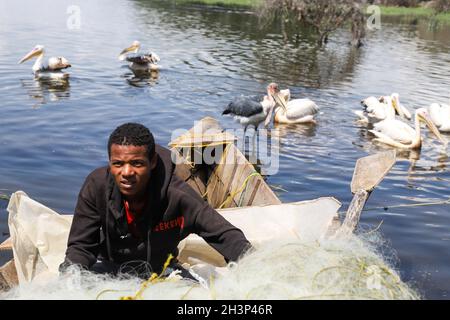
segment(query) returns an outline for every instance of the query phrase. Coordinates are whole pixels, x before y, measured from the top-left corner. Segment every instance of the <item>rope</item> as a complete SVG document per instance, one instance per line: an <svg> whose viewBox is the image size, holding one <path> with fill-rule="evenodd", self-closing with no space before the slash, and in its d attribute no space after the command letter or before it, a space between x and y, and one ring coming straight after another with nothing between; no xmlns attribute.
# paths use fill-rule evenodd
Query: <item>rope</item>
<svg viewBox="0 0 450 320"><path fill-rule="evenodd" d="M155 283L159 281L162 281L162 276L169 265L171 261L174 257L172 254L169 254L168 258L164 264L161 272L159 275L156 273L152 273L152 274L149 279L145 281L141 284L141 288L138 291L134 296L126 296L120 297L120 300L135 300L139 299L142 300L142 294L144 291L150 284ZM96 300L99 300L100 296L108 292L122 292L127 290L125 290L104 289L106 290L102 290L96 297Z"/></svg>
<svg viewBox="0 0 450 320"><path fill-rule="evenodd" d="M432 202L413 204L403 204L391 206L377 207L369 208L361 210L364 211L368 211L381 210L381 209L386 211L390 209L396 208L413 207L427 206L436 205L441 205L450 204L450 197L449 199ZM339 211L339 213L344 213L347 211Z"/></svg>
<svg viewBox="0 0 450 320"><path fill-rule="evenodd" d="M247 184L250 178L254 176L260 176L260 174L256 171L247 176L242 185L237 191L231 192L230 193L226 200L219 206L219 209L221 209L231 200L238 194L244 190L247 186Z"/></svg>
<svg viewBox="0 0 450 320"><path fill-rule="evenodd" d="M168 258L164 264L162 271L161 272L159 276L157 273L153 273L150 278L142 283L141 287L138 291L134 296L125 296L120 298L120 300L138 300L136 299L142 300L142 294L147 287L151 284L162 280L162 276L169 265L171 261L174 257L172 254L169 254Z"/></svg>

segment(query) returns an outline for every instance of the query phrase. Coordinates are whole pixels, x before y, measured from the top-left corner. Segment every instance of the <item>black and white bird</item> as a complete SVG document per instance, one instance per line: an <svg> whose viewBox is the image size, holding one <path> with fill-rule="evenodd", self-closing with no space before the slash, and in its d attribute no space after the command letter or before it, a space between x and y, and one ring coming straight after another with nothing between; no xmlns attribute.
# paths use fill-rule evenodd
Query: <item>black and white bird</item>
<svg viewBox="0 0 450 320"><path fill-rule="evenodd" d="M253 125L256 131L260 123L264 121L264 125L267 127L271 120L274 109L278 105L286 111L286 107L284 99L280 95L280 91L278 86L276 83L272 83L267 86L267 95L242 96L236 97L233 101L228 104L227 108L223 111L222 115L226 115L229 114L234 116L234 119L244 126L244 133L249 125Z"/></svg>
<svg viewBox="0 0 450 320"><path fill-rule="evenodd" d="M158 55L150 51L147 53L138 53L141 45L139 41L134 41L130 47L126 48L120 53L119 58L121 61L125 60L132 63L128 66L134 71L141 72L158 71L160 67L159 67L158 63L160 59Z"/></svg>
<svg viewBox="0 0 450 320"><path fill-rule="evenodd" d="M45 63L44 58L45 51L44 50L44 46L40 45L37 45L18 62L20 64L31 59L35 57L37 58L35 62L32 67L33 72L36 78L42 79L46 78L53 79L67 79L70 75L61 70L71 67L71 65L66 58L60 56L58 57L50 57Z"/></svg>

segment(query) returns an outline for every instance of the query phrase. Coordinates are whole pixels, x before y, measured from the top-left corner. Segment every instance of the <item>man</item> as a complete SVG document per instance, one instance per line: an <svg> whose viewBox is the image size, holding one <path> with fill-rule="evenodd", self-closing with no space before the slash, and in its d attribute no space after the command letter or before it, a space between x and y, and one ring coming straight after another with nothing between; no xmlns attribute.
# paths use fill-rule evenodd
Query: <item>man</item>
<svg viewBox="0 0 450 320"><path fill-rule="evenodd" d="M155 144L153 136L145 126L135 123L126 123L115 129L108 142L109 166L96 169L86 179L80 191L69 236L65 260L59 268L63 272L70 265L75 264L94 272L115 274L132 271L143 277L148 277L150 272L160 273L169 255L178 256L177 246L181 240L191 233L195 233L202 237L229 261L235 261L251 246L240 229L233 226L212 208L192 189L183 181L174 174L175 167L171 159L171 151ZM174 262L169 270L180 269L183 276L189 277L189 273Z"/></svg>

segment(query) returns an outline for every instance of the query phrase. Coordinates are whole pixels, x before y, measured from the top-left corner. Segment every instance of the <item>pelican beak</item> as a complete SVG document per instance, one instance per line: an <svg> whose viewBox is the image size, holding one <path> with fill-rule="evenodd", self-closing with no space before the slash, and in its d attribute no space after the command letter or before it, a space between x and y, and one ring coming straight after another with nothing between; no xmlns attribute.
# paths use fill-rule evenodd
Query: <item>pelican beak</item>
<svg viewBox="0 0 450 320"><path fill-rule="evenodd" d="M393 107L397 114L398 113L401 116L399 117L403 117L403 112L400 108L395 98L390 98L392 107Z"/></svg>
<svg viewBox="0 0 450 320"><path fill-rule="evenodd" d="M42 50L34 49L32 50L21 59L18 63L19 64L20 64L31 59L32 58L40 54Z"/></svg>
<svg viewBox="0 0 450 320"><path fill-rule="evenodd" d="M124 56L126 53L134 51L138 49L138 47L134 44L129 47L128 47L121 51L121 53L119 55L119 59L123 60Z"/></svg>
<svg viewBox="0 0 450 320"><path fill-rule="evenodd" d="M411 119L412 117L411 112L410 114L409 110L404 107L400 107L402 108L402 112L403 112L407 119Z"/></svg>
<svg viewBox="0 0 450 320"><path fill-rule="evenodd" d="M270 124L272 117L273 112L276 105L277 104L273 104L270 108L268 112L265 120L264 125L266 127Z"/></svg>
<svg viewBox="0 0 450 320"><path fill-rule="evenodd" d="M445 145L449 144L448 143L448 141L447 141L443 138L435 124L434 124L428 116L429 115L420 114L419 117L419 119L423 121L427 125L431 132L435 135L437 139L443 143Z"/></svg>
<svg viewBox="0 0 450 320"><path fill-rule="evenodd" d="M279 92L277 92L272 95L272 96L276 103L276 105L280 106L286 113L287 111L287 107L286 102L283 95Z"/></svg>
<svg viewBox="0 0 450 320"><path fill-rule="evenodd" d="M407 119L411 119L412 117L412 116L408 109L399 103L398 98L399 97L393 97L395 98L391 98L392 104L397 113L402 117L406 117Z"/></svg>

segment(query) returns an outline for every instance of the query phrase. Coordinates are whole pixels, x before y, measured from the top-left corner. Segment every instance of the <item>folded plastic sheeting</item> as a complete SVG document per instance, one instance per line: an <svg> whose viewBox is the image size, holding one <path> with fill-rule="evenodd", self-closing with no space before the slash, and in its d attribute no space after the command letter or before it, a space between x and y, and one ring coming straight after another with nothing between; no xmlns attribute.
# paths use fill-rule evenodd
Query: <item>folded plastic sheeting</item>
<svg viewBox="0 0 450 320"><path fill-rule="evenodd" d="M299 241L313 241L326 236L332 225L338 216L338 210L341 206L340 202L333 198L328 197L313 200L276 205L243 207L243 208L220 209L216 210L235 226L241 229L252 244L257 245L265 241L278 240L287 240L291 239ZM219 253L205 242L202 238L194 234L192 234L181 242L179 246L180 251L179 260L192 264L198 263L197 259L221 267L225 266L225 261Z"/></svg>
<svg viewBox="0 0 450 320"><path fill-rule="evenodd" d="M19 283L29 282L36 278L46 277L57 274L59 265L64 259L68 236L72 219L72 216L61 215L28 197L24 192L18 191L12 195L7 209L9 213L8 223L13 245L13 249L14 261L18 276Z"/></svg>
<svg viewBox="0 0 450 320"><path fill-rule="evenodd" d="M58 267L64 258L72 216L61 215L31 199L21 190L12 195L8 206L9 216L9 227L13 244L14 259L20 283L29 282L34 279L45 279L58 274ZM277 205L272 205L260 207L256 206L249 207L217 210L230 222L242 230L251 243L256 245L263 242L278 239L315 240L325 236L337 216L340 203L333 198L320 198L315 200ZM224 261L221 255L211 247L201 238L195 235L191 235L180 243L180 260L192 264L210 264L216 266L224 266Z"/></svg>

